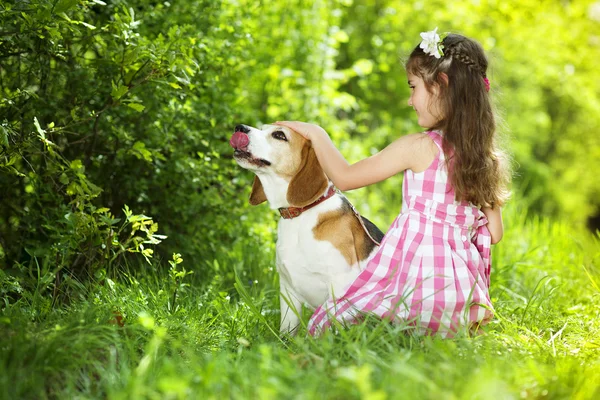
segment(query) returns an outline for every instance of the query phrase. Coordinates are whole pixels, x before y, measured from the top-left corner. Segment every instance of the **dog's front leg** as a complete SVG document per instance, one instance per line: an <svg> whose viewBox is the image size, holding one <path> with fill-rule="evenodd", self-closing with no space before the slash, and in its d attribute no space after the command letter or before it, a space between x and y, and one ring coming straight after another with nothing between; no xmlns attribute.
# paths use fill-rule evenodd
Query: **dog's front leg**
<svg viewBox="0 0 600 400"><path fill-rule="evenodd" d="M301 305L302 305L301 297L296 292L292 283L292 276L290 270L280 255L279 248L276 254L276 264L279 275L280 291L280 333L295 335L297 332L300 322Z"/></svg>
<svg viewBox="0 0 600 400"><path fill-rule="evenodd" d="M296 295L283 284L280 284L280 308L281 314L280 333L288 333L292 335L296 335L300 322L301 302Z"/></svg>

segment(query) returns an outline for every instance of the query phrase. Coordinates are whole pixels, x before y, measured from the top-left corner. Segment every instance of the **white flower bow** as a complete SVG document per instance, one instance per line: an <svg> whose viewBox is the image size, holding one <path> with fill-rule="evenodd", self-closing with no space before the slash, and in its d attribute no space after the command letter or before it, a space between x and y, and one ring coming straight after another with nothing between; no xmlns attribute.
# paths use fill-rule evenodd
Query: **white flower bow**
<svg viewBox="0 0 600 400"><path fill-rule="evenodd" d="M419 33L423 40L420 44L420 47L425 53L433 56L437 59L441 58L444 54L443 53L443 46L441 43L446 34L441 37L437 33L437 27L432 31Z"/></svg>

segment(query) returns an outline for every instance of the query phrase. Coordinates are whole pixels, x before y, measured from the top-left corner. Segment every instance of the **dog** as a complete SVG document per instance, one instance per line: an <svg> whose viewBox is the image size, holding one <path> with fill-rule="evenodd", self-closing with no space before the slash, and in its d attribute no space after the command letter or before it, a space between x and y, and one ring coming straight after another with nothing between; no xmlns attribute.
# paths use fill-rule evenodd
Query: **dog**
<svg viewBox="0 0 600 400"><path fill-rule="evenodd" d="M278 223L276 249L276 265L280 278L280 333L295 334L299 325L302 304L306 304L314 309L330 298L343 295L342 291L358 276L377 249L384 234L371 222L360 216L346 197L337 191L322 169L310 142L290 128L268 124L259 129L245 125L237 125L229 143L234 148L234 159L240 167L252 171L255 175L249 201L251 205L257 205L267 201L271 209L278 210L281 216Z"/></svg>

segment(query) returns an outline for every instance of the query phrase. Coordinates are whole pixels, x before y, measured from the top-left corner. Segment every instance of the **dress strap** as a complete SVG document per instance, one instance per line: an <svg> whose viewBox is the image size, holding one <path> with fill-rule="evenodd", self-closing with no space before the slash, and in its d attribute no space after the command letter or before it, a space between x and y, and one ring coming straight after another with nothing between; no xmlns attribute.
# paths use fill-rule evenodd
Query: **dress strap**
<svg viewBox="0 0 600 400"><path fill-rule="evenodd" d="M428 131L424 133L427 134L441 150L442 148L442 137L440 132L438 131Z"/></svg>
<svg viewBox="0 0 600 400"><path fill-rule="evenodd" d="M442 134L440 131L435 130L433 131L428 131L424 133L429 136L433 141L439 149L439 156L440 160L444 160L445 159L445 155L443 150L442 141L443 141Z"/></svg>

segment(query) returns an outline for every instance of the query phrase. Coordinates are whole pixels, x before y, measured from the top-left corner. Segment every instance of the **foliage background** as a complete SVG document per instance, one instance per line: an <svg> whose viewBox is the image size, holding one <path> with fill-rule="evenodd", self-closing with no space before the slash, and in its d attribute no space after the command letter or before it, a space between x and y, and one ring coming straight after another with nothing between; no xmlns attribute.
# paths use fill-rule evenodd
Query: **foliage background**
<svg viewBox="0 0 600 400"><path fill-rule="evenodd" d="M515 162L515 193L533 213L565 218L582 227L592 218L599 218L598 183L600 107L596 65L599 54L600 28L598 2L466 2L322 1L289 3L221 2L210 1L159 3L143 1L86 1L64 0L8 3L3 6L0 130L2 203L0 220L1 254L7 265L38 259L41 263L64 264L74 270L92 271L104 264L96 246L113 246L99 215L121 216L124 205L157 221L169 239L159 249L164 256L176 251L191 259L209 260L238 237L272 230L273 224L256 228L256 223L272 217L265 211L248 210L244 199L251 176L235 167L227 141L236 122L258 125L279 119L312 120L325 126L352 162L382 148L396 136L420 130L407 103L408 91L402 60L418 42L418 33L433 25L478 38L491 58L492 93L505 123L504 135ZM386 206L400 203L399 178L349 195L384 228L395 211Z"/></svg>
<svg viewBox="0 0 600 400"><path fill-rule="evenodd" d="M276 215L264 206L251 208L247 203L251 174L236 167L227 140L238 122L256 126L280 119L310 120L323 125L350 162L372 154L400 135L420 130L410 107L403 60L419 41L419 32L435 28L469 35L481 42L491 60L492 95L504 124L501 132L514 159L514 194L507 222L514 233L495 249L496 259L507 262L495 271L499 293L518 303L509 290L536 301L540 283L552 268L525 275L516 268L549 244L519 237L528 226L566 220L571 229L559 228L581 245L539 263L581 263L586 272L572 282L597 282L597 244L589 234L600 227L600 180L596 179L600 164L600 83L596 66L600 55L600 3L596 1L459 1L323 0L261 1L31 0L0 3L0 290L5 332L39 332L70 313L94 304L92 321L111 308L131 316L164 304L170 315L185 319L185 308L178 303L178 295L206 289L205 300L223 313L244 313L227 308L237 272L250 283L267 280L261 293L270 298L277 279L271 268ZM401 206L401 176L348 194L359 210L386 230ZM556 333L563 323L553 319L540 331ZM554 228L533 230L555 241ZM590 304L593 295L584 291L582 304ZM582 307L588 316L597 315L597 309ZM146 344L148 336L140 332L137 340ZM144 276L152 282L139 286L139 277ZM511 286L528 276L518 291ZM509 257L521 253L521 262ZM511 248L515 254L503 256Z"/></svg>

